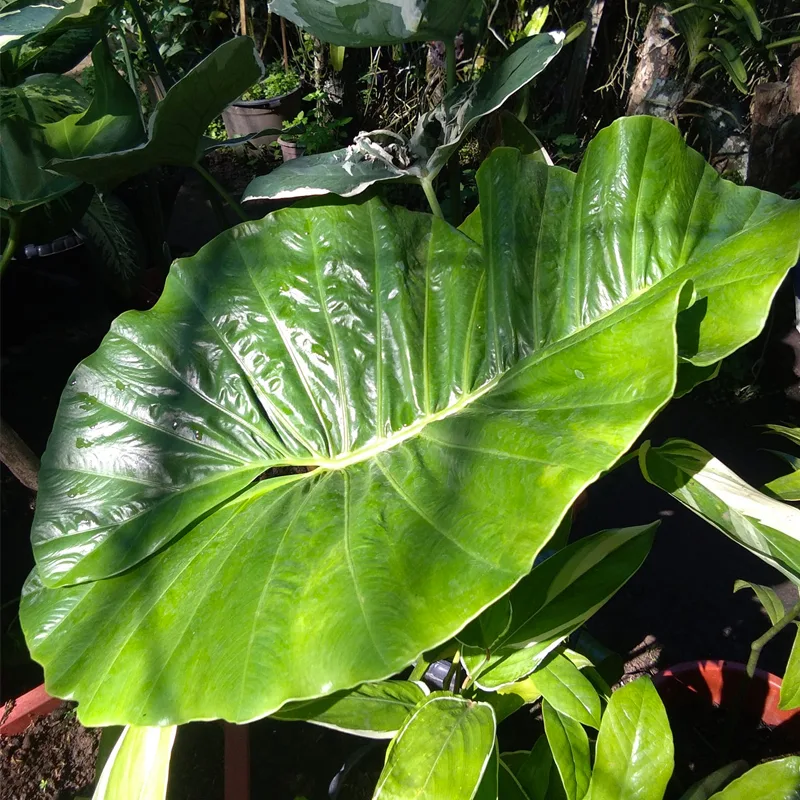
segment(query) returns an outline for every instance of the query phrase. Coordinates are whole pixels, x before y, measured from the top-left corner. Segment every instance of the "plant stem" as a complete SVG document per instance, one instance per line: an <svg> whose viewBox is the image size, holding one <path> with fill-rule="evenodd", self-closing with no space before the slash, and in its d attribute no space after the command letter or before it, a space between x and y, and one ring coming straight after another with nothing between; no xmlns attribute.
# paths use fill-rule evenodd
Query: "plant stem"
<svg viewBox="0 0 800 800"><path fill-rule="evenodd" d="M435 193L431 180L427 178L422 178L421 183L422 187L430 206L433 215L441 219L445 218Z"/></svg>
<svg viewBox="0 0 800 800"><path fill-rule="evenodd" d="M0 260L0 277L10 262L19 244L20 224L20 219L17 215L8 217L8 238Z"/></svg>
<svg viewBox="0 0 800 800"><path fill-rule="evenodd" d="M449 669L444 679L442 688L446 691L454 691L450 688L454 678L457 674L460 662L461 652L459 648L454 655Z"/></svg>
<svg viewBox="0 0 800 800"><path fill-rule="evenodd" d="M452 154L448 166L450 185L451 221L454 226L458 226L461 221L460 169L458 159L458 151ZM448 93L455 89L457 82L455 43L452 39L445 42L446 58L446 88Z"/></svg>
<svg viewBox="0 0 800 800"><path fill-rule="evenodd" d="M746 666L746 672L749 678L752 679L756 670L761 651L772 639L800 615L800 599L781 619L761 636L752 643L750 656Z"/></svg>
<svg viewBox="0 0 800 800"><path fill-rule="evenodd" d="M238 216L244 222L250 221L238 202L237 203L224 188L198 161L194 165L195 170L200 174Z"/></svg>
<svg viewBox="0 0 800 800"><path fill-rule="evenodd" d="M35 455L19 436L4 420L0 419L0 460L23 485L34 492L38 491L38 474L40 466L39 458Z"/></svg>
<svg viewBox="0 0 800 800"><path fill-rule="evenodd" d="M138 112L143 129L146 131L146 125L140 99L137 82L127 41L124 30L119 27L118 34L125 64L129 84L136 100Z"/></svg>
<svg viewBox="0 0 800 800"><path fill-rule="evenodd" d="M164 86L165 91L171 87L172 83L164 62L149 26L147 18L137 0L127 0L127 3L138 26L146 47L156 69L156 71Z"/></svg>

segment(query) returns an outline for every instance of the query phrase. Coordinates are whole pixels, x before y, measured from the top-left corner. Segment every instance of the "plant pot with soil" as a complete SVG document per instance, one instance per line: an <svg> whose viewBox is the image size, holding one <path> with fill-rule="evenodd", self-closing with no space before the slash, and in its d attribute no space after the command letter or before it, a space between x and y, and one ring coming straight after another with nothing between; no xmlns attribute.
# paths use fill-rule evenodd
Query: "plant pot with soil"
<svg viewBox="0 0 800 800"><path fill-rule="evenodd" d="M228 137L234 138L268 129L280 130L286 120L293 119L300 110L301 91L300 80L296 73L284 70L281 64L275 64L270 66L264 79L244 93L242 97L223 111L222 116ZM277 134L266 134L250 140L256 145L270 144L278 138Z"/></svg>
<svg viewBox="0 0 800 800"><path fill-rule="evenodd" d="M306 145L293 138L281 136L277 138L277 143L280 147L282 156L284 162L295 159L305 154L306 149Z"/></svg>

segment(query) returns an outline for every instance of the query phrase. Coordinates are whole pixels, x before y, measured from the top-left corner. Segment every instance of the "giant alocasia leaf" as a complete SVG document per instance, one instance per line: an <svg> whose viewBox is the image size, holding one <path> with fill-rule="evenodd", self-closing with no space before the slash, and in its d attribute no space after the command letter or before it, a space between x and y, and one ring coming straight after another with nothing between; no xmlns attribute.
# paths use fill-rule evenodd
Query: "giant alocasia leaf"
<svg viewBox="0 0 800 800"><path fill-rule="evenodd" d="M243 200L282 199L331 193L346 197L355 196L378 182L397 180L420 183L433 181L470 131L479 120L501 107L506 100L540 74L561 49L564 33L554 32L534 36L520 43L476 82L461 84L447 94L436 108L421 118L414 135L408 142L399 134L389 134L389 143L385 130L371 136L361 133L352 145L330 152L293 159L267 174L253 179L245 190Z"/></svg>
<svg viewBox="0 0 800 800"><path fill-rule="evenodd" d="M250 37L238 37L222 44L169 89L164 99L159 102L149 121L148 139L143 145L80 157L55 159L50 166L55 171L104 188L112 188L124 180L159 165L192 166L201 156L205 146L204 134L210 123L248 88L263 77L264 69Z"/></svg>
<svg viewBox="0 0 800 800"><path fill-rule="evenodd" d="M766 495L750 486L704 449L689 441L674 439L655 449L646 442L639 451L640 466L646 479L669 493L700 516L795 582L800 584L800 510Z"/></svg>
<svg viewBox="0 0 800 800"><path fill-rule="evenodd" d="M437 41L454 39L466 17L480 14L482 5L478 0L271 0L269 10L286 18L325 42L350 47L377 46L409 41Z"/></svg>
<svg viewBox="0 0 800 800"><path fill-rule="evenodd" d="M496 152L479 171L481 211L464 226L474 239L429 216L388 208L380 202L285 210L223 233L191 259L176 261L157 306L119 318L97 352L77 367L66 388L42 465L32 541L38 565L25 587L20 616L33 657L43 663L49 691L79 700L85 723L165 724L199 718L254 719L292 700L308 699L389 676L456 632L525 575L577 495L625 452L674 390L677 364L676 317L691 284L706 313L694 341L695 352L725 354L758 333L774 290L797 255L798 206L752 189L724 184L669 124L648 118L627 118L597 135L577 176L507 149ZM277 466L297 473L274 477Z"/></svg>

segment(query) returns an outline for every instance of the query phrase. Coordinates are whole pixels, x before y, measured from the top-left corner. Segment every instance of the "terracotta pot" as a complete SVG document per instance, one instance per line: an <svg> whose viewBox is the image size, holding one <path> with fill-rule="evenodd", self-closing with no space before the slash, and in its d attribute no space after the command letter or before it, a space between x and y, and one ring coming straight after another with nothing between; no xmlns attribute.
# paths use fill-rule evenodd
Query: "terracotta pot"
<svg viewBox="0 0 800 800"><path fill-rule="evenodd" d="M49 714L61 705L62 700L49 696L43 684L13 701L13 705L9 714L0 725L0 735L11 736L21 733L38 717Z"/></svg>
<svg viewBox="0 0 800 800"><path fill-rule="evenodd" d="M278 142L280 146L284 162L295 159L303 155L306 149L305 145L292 141L285 140L282 138L278 138Z"/></svg>
<svg viewBox="0 0 800 800"><path fill-rule="evenodd" d="M289 93L271 99L248 101L237 101L230 105L222 114L228 138L235 138L269 128L280 130L284 121L293 119L300 111L302 89L298 88ZM268 134L254 138L250 141L256 145L269 144L278 139L278 134Z"/></svg>
<svg viewBox="0 0 800 800"><path fill-rule="evenodd" d="M771 727L787 725L800 728L800 708L789 711L781 711L778 707L781 684L781 678L758 668L752 680L748 683L745 665L737 662L704 660L682 663L657 673L652 679L667 707L709 701L712 705L732 708L737 702L743 702L742 713L744 718L760 721Z"/></svg>

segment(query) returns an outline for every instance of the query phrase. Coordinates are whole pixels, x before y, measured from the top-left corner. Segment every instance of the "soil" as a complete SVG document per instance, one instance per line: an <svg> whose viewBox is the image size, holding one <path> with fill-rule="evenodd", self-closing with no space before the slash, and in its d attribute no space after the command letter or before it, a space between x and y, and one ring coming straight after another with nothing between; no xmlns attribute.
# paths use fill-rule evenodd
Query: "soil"
<svg viewBox="0 0 800 800"><path fill-rule="evenodd" d="M95 767L100 735L99 730L86 729L78 723L73 707L66 703L47 716L36 719L23 734L0 739L0 800L63 800L83 796L90 797L95 774Z"/></svg>

